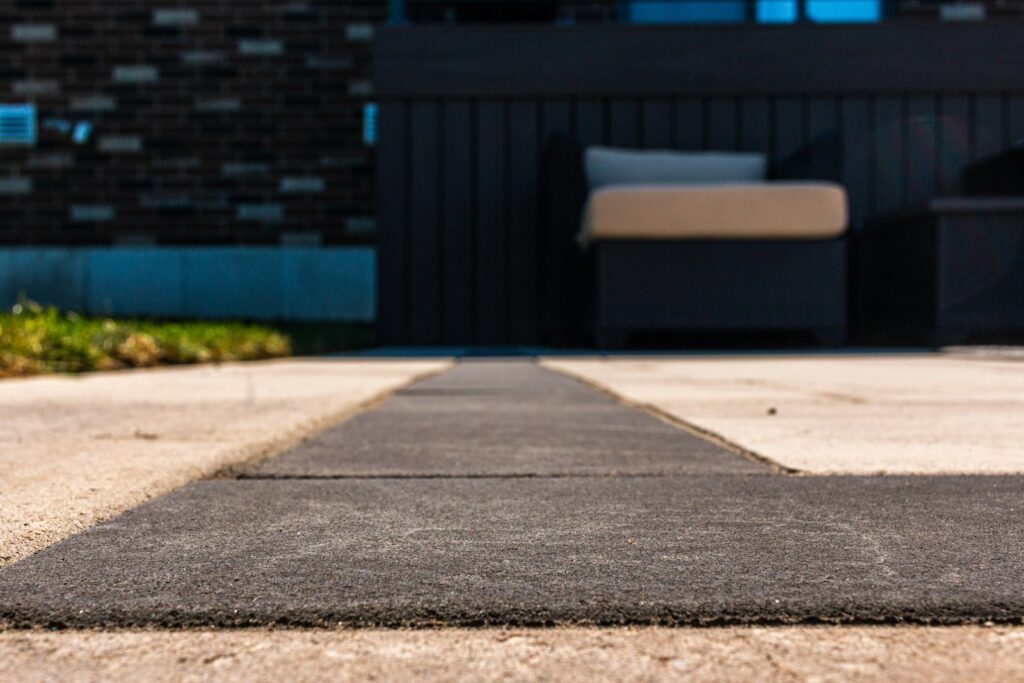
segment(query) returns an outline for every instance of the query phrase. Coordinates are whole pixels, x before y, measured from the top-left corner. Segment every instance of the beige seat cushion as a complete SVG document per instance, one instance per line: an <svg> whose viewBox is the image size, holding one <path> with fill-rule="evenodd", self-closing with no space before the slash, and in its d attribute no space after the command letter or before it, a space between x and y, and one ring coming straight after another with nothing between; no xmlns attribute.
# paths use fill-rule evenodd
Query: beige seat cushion
<svg viewBox="0 0 1024 683"><path fill-rule="evenodd" d="M612 239L825 239L841 235L849 225L846 192L839 184L820 182L776 182L743 184L616 186L596 190L590 196L584 214L581 240Z"/></svg>

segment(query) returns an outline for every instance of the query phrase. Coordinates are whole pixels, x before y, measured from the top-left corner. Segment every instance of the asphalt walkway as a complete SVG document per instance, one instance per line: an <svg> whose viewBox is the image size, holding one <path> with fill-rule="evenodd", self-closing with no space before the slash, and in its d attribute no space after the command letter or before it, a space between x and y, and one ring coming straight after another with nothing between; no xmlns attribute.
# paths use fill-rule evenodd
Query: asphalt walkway
<svg viewBox="0 0 1024 683"><path fill-rule="evenodd" d="M232 479L197 481L0 570L0 621L10 626L409 625L661 624L1018 622L1024 613L1024 476L927 477L788 476L527 361L477 361L411 386L380 406Z"/></svg>

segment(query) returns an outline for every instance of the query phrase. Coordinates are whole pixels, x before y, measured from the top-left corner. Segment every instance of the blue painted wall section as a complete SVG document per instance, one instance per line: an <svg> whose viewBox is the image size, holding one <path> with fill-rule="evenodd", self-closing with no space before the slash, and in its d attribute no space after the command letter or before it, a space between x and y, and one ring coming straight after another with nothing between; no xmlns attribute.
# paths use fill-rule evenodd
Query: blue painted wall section
<svg viewBox="0 0 1024 683"><path fill-rule="evenodd" d="M0 305L7 309L23 296L42 304L97 315L244 319L302 321L373 321L376 310L376 257L373 248L240 247L18 248L0 249Z"/></svg>

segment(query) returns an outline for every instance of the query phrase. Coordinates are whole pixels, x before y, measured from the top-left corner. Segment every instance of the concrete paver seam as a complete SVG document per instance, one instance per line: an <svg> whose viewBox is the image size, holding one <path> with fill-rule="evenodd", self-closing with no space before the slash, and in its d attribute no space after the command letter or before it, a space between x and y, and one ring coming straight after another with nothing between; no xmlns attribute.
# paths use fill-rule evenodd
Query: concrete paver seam
<svg viewBox="0 0 1024 683"><path fill-rule="evenodd" d="M261 481L326 481L349 480L506 480L529 479L647 479L693 478L691 473L684 474L673 472L613 472L587 472L499 473L417 473L391 472L356 474L308 474L241 473L234 477L224 477L240 481L254 480ZM770 472L747 472L731 473L717 472L700 475L704 477L758 477L771 476Z"/></svg>
<svg viewBox="0 0 1024 683"><path fill-rule="evenodd" d="M586 377L563 368L551 367L542 361L537 361L538 366L577 381L587 387L611 398L624 406L642 411L666 423L757 463L766 466L777 474L790 476L806 474L801 470L786 466L780 463L730 440L719 434L676 416L652 404L633 401Z"/></svg>

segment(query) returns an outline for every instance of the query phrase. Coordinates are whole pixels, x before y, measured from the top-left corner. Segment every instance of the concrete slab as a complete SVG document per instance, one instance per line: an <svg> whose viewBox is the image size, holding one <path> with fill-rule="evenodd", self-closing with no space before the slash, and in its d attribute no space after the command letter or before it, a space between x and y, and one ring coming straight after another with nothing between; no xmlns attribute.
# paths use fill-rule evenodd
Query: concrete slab
<svg viewBox="0 0 1024 683"><path fill-rule="evenodd" d="M861 355L838 354L805 356L718 356L545 359L544 366L582 378L637 404L652 406L672 416L789 468L816 474L938 474L955 473L1008 474L1024 472L1024 364L1017 361L976 358L945 354Z"/></svg>
<svg viewBox="0 0 1024 683"><path fill-rule="evenodd" d="M348 416L375 399L427 373L441 371L450 364L443 360L404 361L317 359L186 367L0 381L0 567L88 526L188 482L293 446L298 439Z"/></svg>
<svg viewBox="0 0 1024 683"><path fill-rule="evenodd" d="M247 683L266 681L343 681L404 680L476 683L490 681L679 681L792 683L797 681L938 683L951 682L1001 683L1024 679L1024 628L988 627L752 627L703 629L625 628L605 629L554 629L330 630L120 631L0 632L0 679L27 683L59 681L75 683L148 680L155 683L208 680Z"/></svg>
<svg viewBox="0 0 1024 683"><path fill-rule="evenodd" d="M272 477L562 475L649 475L693 472L770 474L770 468L706 441L650 415L624 405L576 381L522 359L501 361L468 360L450 371L404 389L376 409L307 440L293 450L245 472L245 476Z"/></svg>
<svg viewBox="0 0 1024 683"><path fill-rule="evenodd" d="M669 477L248 481L219 480L195 483L66 540L0 572L0 621L12 626L100 626L369 625L712 624L824 622L1019 622L1024 616L1024 477L802 477L725 475Z"/></svg>

